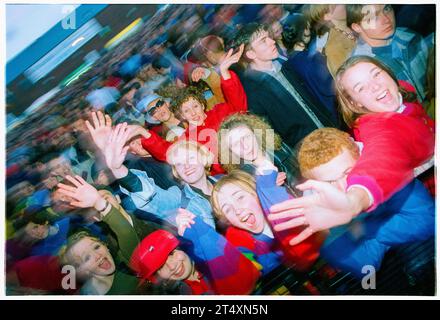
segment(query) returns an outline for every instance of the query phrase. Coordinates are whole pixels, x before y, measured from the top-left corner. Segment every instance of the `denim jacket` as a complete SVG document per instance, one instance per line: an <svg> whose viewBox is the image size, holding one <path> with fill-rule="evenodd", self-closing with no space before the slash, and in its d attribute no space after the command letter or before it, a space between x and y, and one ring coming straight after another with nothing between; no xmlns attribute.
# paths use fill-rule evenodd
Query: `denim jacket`
<svg viewBox="0 0 440 320"><path fill-rule="evenodd" d="M155 184L153 179L149 178L145 172L140 170L130 169L129 175L120 180L120 188L123 193L130 197L136 208L136 209L150 213L161 219L165 220L175 226L176 224L175 219L178 208L184 208L198 216L206 223L215 229L215 221L212 213L212 209L209 201L195 191L187 184L181 189L175 185L166 190L159 187Z"/></svg>

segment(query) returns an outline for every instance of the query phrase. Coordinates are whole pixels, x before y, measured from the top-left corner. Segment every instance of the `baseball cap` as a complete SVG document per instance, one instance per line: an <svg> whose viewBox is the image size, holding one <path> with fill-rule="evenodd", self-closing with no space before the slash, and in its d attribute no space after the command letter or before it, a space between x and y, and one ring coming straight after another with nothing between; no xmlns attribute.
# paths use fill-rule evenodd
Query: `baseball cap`
<svg viewBox="0 0 440 320"><path fill-rule="evenodd" d="M148 111L153 107L155 107L154 105L147 109L150 103L155 100L163 98L156 94L150 94L141 99L136 105L136 108L139 112L144 113L146 121L151 124L160 124L160 121L156 120L152 118Z"/></svg>
<svg viewBox="0 0 440 320"><path fill-rule="evenodd" d="M130 266L141 278L149 280L153 282L158 282L154 275L165 263L169 255L179 244L179 240L171 233L165 230L157 230L145 237L133 252L130 262Z"/></svg>

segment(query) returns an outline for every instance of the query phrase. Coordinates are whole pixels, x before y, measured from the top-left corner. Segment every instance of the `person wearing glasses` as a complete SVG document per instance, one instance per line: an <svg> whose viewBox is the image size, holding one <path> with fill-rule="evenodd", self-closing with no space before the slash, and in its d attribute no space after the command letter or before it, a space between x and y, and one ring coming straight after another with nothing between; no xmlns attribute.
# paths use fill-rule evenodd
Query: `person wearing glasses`
<svg viewBox="0 0 440 320"><path fill-rule="evenodd" d="M174 114L170 109L170 101L156 94L150 94L142 99L137 105L137 109L145 115L145 119L150 129L169 142L173 142L185 132L186 126L184 122L176 118Z"/></svg>

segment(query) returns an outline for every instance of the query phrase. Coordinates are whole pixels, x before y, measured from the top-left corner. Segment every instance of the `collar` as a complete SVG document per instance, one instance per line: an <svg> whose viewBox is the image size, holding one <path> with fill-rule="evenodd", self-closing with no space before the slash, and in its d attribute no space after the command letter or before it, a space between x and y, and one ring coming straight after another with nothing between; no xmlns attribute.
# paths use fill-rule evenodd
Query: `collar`
<svg viewBox="0 0 440 320"><path fill-rule="evenodd" d="M281 70L282 66L280 62L277 60L280 58L278 58L272 61L272 68L268 70L253 69L253 68L247 70L247 71L252 70L259 72L262 72L264 74L271 73L275 73Z"/></svg>
<svg viewBox="0 0 440 320"><path fill-rule="evenodd" d="M403 103L403 99L401 94L399 92L399 102L400 106L399 107L395 112L399 113L403 113L403 112L406 108L406 107Z"/></svg>
<svg viewBox="0 0 440 320"><path fill-rule="evenodd" d="M276 60L274 61L273 62L273 67L271 71L271 72L275 72L275 73L280 71L282 67L281 63L277 60Z"/></svg>
<svg viewBox="0 0 440 320"><path fill-rule="evenodd" d="M374 56L373 52L372 51L372 47L367 44L362 38L358 37L356 46L353 52L352 56L359 55L363 55Z"/></svg>
<svg viewBox="0 0 440 320"><path fill-rule="evenodd" d="M185 195L189 196L187 197L192 197L199 196L209 200L209 196L204 194L200 189L193 187L186 183L185 182L184 189Z"/></svg>

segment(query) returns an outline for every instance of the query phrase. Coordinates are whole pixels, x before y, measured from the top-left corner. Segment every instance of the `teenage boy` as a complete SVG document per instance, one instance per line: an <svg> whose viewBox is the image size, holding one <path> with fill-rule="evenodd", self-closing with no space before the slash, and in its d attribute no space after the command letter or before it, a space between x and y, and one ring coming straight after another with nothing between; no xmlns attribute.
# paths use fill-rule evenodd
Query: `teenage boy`
<svg viewBox="0 0 440 320"><path fill-rule="evenodd" d="M245 70L241 73L240 78L248 98L248 107L251 112L266 118L287 144L293 147L310 132L320 127L334 127L335 125L331 119L331 115L328 110L314 99L305 86L304 82L287 63L282 65L278 60L279 56L275 41L271 39L265 27L256 23L251 23L240 29L232 42L232 46L237 48L244 43L244 51L240 61Z"/></svg>
<svg viewBox="0 0 440 320"><path fill-rule="evenodd" d="M418 99L424 100L425 96L427 61L429 50L433 45L433 38L432 34L425 38L413 31L406 28L396 28L396 24L395 17L392 5L388 4L375 5L357 4L346 5L347 17L347 24L352 30L358 34L357 45L352 55L364 55L375 56L389 66L399 80L405 80L411 82L417 90Z"/></svg>
<svg viewBox="0 0 440 320"><path fill-rule="evenodd" d="M421 182L415 179L396 193L387 201L378 206L373 210L368 210L372 197L367 183L353 184L347 190L347 178L358 160L361 152L360 145L353 141L347 133L333 128L323 128L313 132L304 139L298 151L298 162L302 175L309 180L307 189L313 190L314 194L303 197L303 201L308 201L310 205L305 205L300 208L293 204L294 200L273 207L269 219L292 218L277 226L282 230L306 224L308 226L298 238L305 238L317 231L326 228L330 229L330 234L321 250L321 255L334 266L360 277L366 276L363 272L364 266L373 266L378 271L384 255L391 247L427 240L433 238L435 227L435 206L433 200ZM366 172L363 181L368 181L368 176Z"/></svg>

